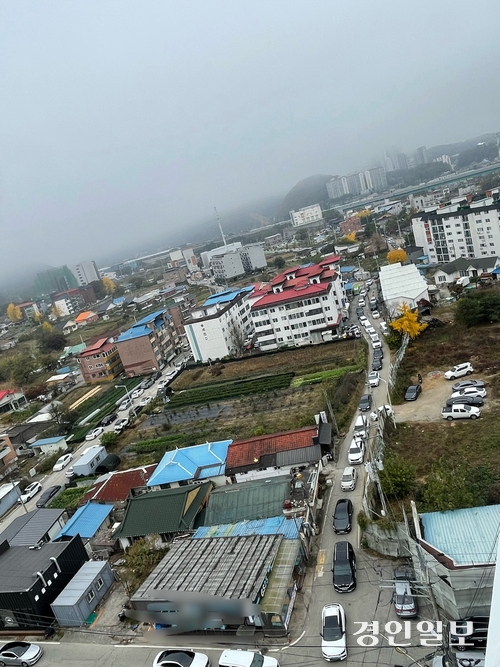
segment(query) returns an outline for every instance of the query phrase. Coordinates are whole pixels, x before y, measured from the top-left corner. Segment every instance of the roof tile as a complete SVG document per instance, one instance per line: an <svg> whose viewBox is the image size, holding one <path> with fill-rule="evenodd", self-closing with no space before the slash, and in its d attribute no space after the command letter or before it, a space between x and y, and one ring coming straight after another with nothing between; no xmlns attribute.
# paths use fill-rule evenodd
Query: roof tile
<svg viewBox="0 0 500 667"><path fill-rule="evenodd" d="M250 465L258 462L262 456L288 450L310 446L313 444L313 438L317 436L317 428L314 426L281 433L254 437L246 440L233 442L229 447L226 463L226 471L232 469Z"/></svg>

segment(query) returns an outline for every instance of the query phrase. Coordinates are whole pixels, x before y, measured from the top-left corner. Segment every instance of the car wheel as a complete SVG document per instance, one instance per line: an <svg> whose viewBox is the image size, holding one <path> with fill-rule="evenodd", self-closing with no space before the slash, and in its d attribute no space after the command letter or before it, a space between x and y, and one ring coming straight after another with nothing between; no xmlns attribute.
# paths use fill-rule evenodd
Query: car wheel
<svg viewBox="0 0 500 667"><path fill-rule="evenodd" d="M21 662L21 667L30 667L27 665L29 664L25 662Z"/></svg>
<svg viewBox="0 0 500 667"><path fill-rule="evenodd" d="M477 415L471 415L471 419L474 420L477 418Z"/></svg>
<svg viewBox="0 0 500 667"><path fill-rule="evenodd" d="M469 371L466 372L466 374L467 376L471 374L473 372L469 370Z"/></svg>
<svg viewBox="0 0 500 667"><path fill-rule="evenodd" d="M452 416L448 416L447 419L448 421L452 421L453 419L453 417Z"/></svg>
<svg viewBox="0 0 500 667"><path fill-rule="evenodd" d="M456 379L456 376L453 375L449 378L452 380Z"/></svg>
<svg viewBox="0 0 500 667"><path fill-rule="evenodd" d="M6 663L4 661L0 661L0 667L5 667Z"/></svg>

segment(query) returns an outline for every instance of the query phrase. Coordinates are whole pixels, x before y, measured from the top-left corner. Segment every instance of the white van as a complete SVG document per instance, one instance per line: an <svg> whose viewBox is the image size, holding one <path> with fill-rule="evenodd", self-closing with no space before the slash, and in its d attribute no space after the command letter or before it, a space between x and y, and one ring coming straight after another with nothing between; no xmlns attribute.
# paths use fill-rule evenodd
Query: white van
<svg viewBox="0 0 500 667"><path fill-rule="evenodd" d="M219 659L219 667L279 667L279 663L276 659L269 656L265 656L258 652L242 650L224 650Z"/></svg>
<svg viewBox="0 0 500 667"><path fill-rule="evenodd" d="M360 414L356 418L354 426L354 437L360 437L365 438L367 435L368 421L365 415Z"/></svg>

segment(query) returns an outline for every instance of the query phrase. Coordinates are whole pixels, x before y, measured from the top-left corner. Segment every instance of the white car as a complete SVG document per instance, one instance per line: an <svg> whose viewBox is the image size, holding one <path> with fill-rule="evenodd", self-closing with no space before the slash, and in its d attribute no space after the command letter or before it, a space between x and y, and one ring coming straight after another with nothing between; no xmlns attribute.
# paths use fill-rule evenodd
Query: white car
<svg viewBox="0 0 500 667"><path fill-rule="evenodd" d="M360 324L363 326L365 326L369 324L369 320L365 317L367 316L361 316L359 319Z"/></svg>
<svg viewBox="0 0 500 667"><path fill-rule="evenodd" d="M368 374L368 383L370 387L375 387L379 386L380 382L380 376L378 372L377 371L373 371Z"/></svg>
<svg viewBox="0 0 500 667"><path fill-rule="evenodd" d="M129 419L127 418L124 418L117 420L114 425L114 429L115 433L119 434L125 428L129 425Z"/></svg>
<svg viewBox="0 0 500 667"><path fill-rule="evenodd" d="M382 347L382 343L381 343L380 339L378 340L372 340L372 347L374 350Z"/></svg>
<svg viewBox="0 0 500 667"><path fill-rule="evenodd" d="M128 408L132 406L132 403L128 398L124 400L123 401L119 406L118 409L120 411L124 411L128 409Z"/></svg>
<svg viewBox="0 0 500 667"><path fill-rule="evenodd" d="M366 304L365 299L363 298L359 298L358 305L360 307L364 307Z"/></svg>
<svg viewBox="0 0 500 667"><path fill-rule="evenodd" d="M360 440L353 439L349 448L348 453L348 461L349 465L361 465L364 460L365 448L364 441Z"/></svg>
<svg viewBox="0 0 500 667"><path fill-rule="evenodd" d="M138 388L134 390L131 394L131 398L133 399L137 399L138 398L143 394L144 390L143 388L139 387Z"/></svg>
<svg viewBox="0 0 500 667"><path fill-rule="evenodd" d="M102 427L97 427L91 431L85 436L85 440L90 441L95 439L101 436L104 432L104 428Z"/></svg>
<svg viewBox="0 0 500 667"><path fill-rule="evenodd" d="M25 503L32 499L35 495L41 491L42 487L41 482L34 482L29 485L25 489L18 500L19 503Z"/></svg>
<svg viewBox="0 0 500 667"><path fill-rule="evenodd" d="M349 466L344 469L343 474L341 480L341 491L350 491L355 489L357 480L357 472L355 468L351 466Z"/></svg>
<svg viewBox="0 0 500 667"><path fill-rule="evenodd" d="M372 312L372 316L374 319L378 319L380 318L380 314L379 311L375 310L373 311Z"/></svg>
<svg viewBox="0 0 500 667"><path fill-rule="evenodd" d="M376 331L374 327L370 324L369 325L365 327L366 331L369 335L373 335L376 334Z"/></svg>
<svg viewBox="0 0 500 667"><path fill-rule="evenodd" d="M157 390L160 390L165 388L169 383L169 379L163 379L159 381L157 385Z"/></svg>
<svg viewBox="0 0 500 667"><path fill-rule="evenodd" d="M71 453L68 453L63 455L58 459L53 467L53 472L55 472L63 470L66 466L71 461L73 457Z"/></svg>
<svg viewBox="0 0 500 667"><path fill-rule="evenodd" d="M341 604L333 603L324 606L322 612L322 630L321 634L322 640L321 644L322 656L328 661L340 661L347 658L346 634L346 622L345 613Z"/></svg>
<svg viewBox="0 0 500 667"><path fill-rule="evenodd" d="M388 326L385 321L384 323L383 320L380 324L380 328L382 333L385 334L389 333L388 332Z"/></svg>
<svg viewBox="0 0 500 667"><path fill-rule="evenodd" d="M167 649L157 654L153 662L153 667L210 667L210 660L205 654L183 649Z"/></svg>
<svg viewBox="0 0 500 667"><path fill-rule="evenodd" d="M148 405L153 399L153 397L151 396L145 396L147 397L142 398L139 404L140 407L144 407Z"/></svg>
<svg viewBox="0 0 500 667"><path fill-rule="evenodd" d="M459 377L469 375L474 372L471 362L460 364L455 366L446 372L444 374L445 379L449 380L453 380Z"/></svg>
<svg viewBox="0 0 500 667"><path fill-rule="evenodd" d="M464 397L476 397L485 398L487 394L486 390L482 387L468 387L458 391L452 393L451 398Z"/></svg>
<svg viewBox="0 0 500 667"><path fill-rule="evenodd" d="M219 659L219 667L279 667L279 663L275 658L256 652L241 649L224 650Z"/></svg>

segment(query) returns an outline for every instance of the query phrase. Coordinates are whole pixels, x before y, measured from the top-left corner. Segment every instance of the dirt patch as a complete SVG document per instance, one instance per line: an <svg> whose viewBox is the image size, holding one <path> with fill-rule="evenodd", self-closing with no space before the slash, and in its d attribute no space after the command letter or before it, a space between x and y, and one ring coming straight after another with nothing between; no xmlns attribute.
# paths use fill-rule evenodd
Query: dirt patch
<svg viewBox="0 0 500 667"><path fill-rule="evenodd" d="M442 420L441 413L441 408L445 405L446 401L450 396L452 391L452 383L445 380L441 372L431 372L423 378L422 389L422 393L416 401L406 401L402 404L393 406L397 422L418 421L416 422L438 421Z"/></svg>

